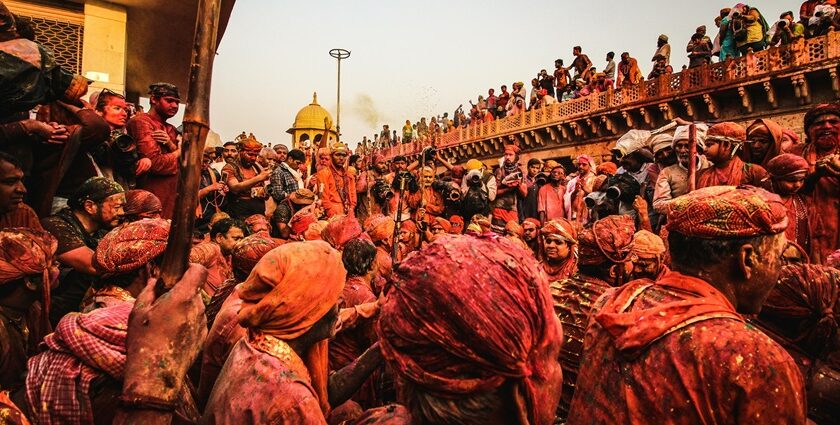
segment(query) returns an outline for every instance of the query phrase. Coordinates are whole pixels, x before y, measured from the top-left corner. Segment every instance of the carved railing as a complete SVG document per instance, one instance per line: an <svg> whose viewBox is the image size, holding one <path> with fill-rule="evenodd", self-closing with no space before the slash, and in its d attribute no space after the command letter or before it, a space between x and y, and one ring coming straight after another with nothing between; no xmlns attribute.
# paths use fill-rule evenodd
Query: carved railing
<svg viewBox="0 0 840 425"><path fill-rule="evenodd" d="M444 148L470 142L503 136L567 122L615 109L622 109L665 101L674 97L708 92L716 89L817 65L840 57L840 32L834 30L826 35L809 39L799 39L791 44L748 54L739 58L688 69L652 80L642 81L639 85L628 86L554 104L544 108L524 112L489 122L453 129L444 134L436 134L431 142L417 142L397 145L383 149L381 153L388 159L396 155L407 155L414 154L431 144L438 148Z"/></svg>

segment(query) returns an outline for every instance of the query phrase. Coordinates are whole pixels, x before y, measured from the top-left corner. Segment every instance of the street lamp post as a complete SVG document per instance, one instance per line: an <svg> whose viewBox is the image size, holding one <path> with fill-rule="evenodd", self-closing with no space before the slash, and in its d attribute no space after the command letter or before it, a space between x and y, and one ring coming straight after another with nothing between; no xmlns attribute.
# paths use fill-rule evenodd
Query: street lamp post
<svg viewBox="0 0 840 425"><path fill-rule="evenodd" d="M340 97L341 75L341 60L349 58L351 52L345 49L336 48L329 51L330 56L337 59L337 99L336 122L336 129L337 141L340 140Z"/></svg>

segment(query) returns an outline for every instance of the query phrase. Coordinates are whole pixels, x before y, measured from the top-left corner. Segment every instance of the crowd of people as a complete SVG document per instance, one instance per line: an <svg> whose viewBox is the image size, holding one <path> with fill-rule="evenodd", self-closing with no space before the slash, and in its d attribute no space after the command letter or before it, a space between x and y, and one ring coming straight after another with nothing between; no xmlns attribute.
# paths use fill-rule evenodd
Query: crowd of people
<svg viewBox="0 0 840 425"><path fill-rule="evenodd" d="M639 84L644 80L644 75L637 60L624 51L616 64L614 52L607 52L604 68L600 71L578 45L572 49L573 60L567 67L561 58L556 59L551 73L542 68L530 82L530 88L522 81L513 82L511 86L501 85L498 94L495 88L490 88L486 95L479 95L476 101L468 100L470 107L465 113L463 104L456 108L451 117L448 112L431 117L429 121L424 117L412 124L408 119L399 133L385 125L381 133L369 141L366 137L359 143L365 153L402 143L420 142L424 146L430 145L435 137L453 130L492 121L556 103ZM798 17L791 11L784 11L771 26L757 7L739 3L730 8L723 8L714 20L715 30L708 36L706 25L697 26L686 47L688 62L687 69L709 64L716 60L721 62L772 47L790 44L801 38L809 38L825 35L828 31L840 28L840 15L836 8L836 0L809 0L802 3ZM663 34L658 37L647 80L655 80L660 76L673 74L674 69L671 63L671 46L667 35Z"/></svg>
<svg viewBox="0 0 840 425"><path fill-rule="evenodd" d="M178 191L182 136L168 121L181 107L178 87L164 82L149 86L150 111L130 114L124 96L104 89L84 99L88 81L61 68L0 3L0 40L10 53L40 60L0 60L8 73L0 79L3 110L0 140L0 417L4 423L446 424L659 423L835 423L840 410L840 103L814 105L804 116L805 141L770 119L757 119L745 127L733 122L705 123L678 120L654 131L630 130L611 149L611 162L580 154L569 169L558 161L523 160L519 146L507 144L495 169L475 159L454 165L430 147L417 160L353 154L340 142L296 149L265 146L251 133L204 152L197 208L185 206ZM167 291L160 281L173 219L182 211L196 218L187 272ZM586 73L587 61L576 59L572 67ZM657 57L663 57L667 40L661 37ZM38 119L27 118L37 105Z"/></svg>

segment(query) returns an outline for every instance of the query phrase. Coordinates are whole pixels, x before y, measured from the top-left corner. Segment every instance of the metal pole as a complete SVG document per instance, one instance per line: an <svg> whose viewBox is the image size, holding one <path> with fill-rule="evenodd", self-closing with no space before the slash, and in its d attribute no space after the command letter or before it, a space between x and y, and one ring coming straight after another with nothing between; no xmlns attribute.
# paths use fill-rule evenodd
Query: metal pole
<svg viewBox="0 0 840 425"><path fill-rule="evenodd" d="M351 52L345 49L336 49L332 49L329 51L329 55L337 59L337 93L336 128L337 139L340 139L341 135L340 130L340 97L341 67L341 61L344 59L349 58Z"/></svg>

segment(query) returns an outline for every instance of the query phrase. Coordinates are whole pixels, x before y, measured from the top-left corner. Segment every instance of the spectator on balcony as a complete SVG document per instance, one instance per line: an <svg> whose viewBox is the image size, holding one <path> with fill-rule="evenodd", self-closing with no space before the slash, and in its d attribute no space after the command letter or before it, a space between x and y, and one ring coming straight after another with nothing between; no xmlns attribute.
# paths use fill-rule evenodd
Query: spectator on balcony
<svg viewBox="0 0 840 425"><path fill-rule="evenodd" d="M491 87L488 91L488 96L486 99L486 109L495 115L496 111L496 107L498 98L495 94L495 90Z"/></svg>
<svg viewBox="0 0 840 425"><path fill-rule="evenodd" d="M725 8L720 10L720 22L719 29L720 49L719 58L721 62L731 58L738 58L740 54L737 48L735 38L735 31L733 27L732 16L733 10L729 8Z"/></svg>
<svg viewBox="0 0 840 425"><path fill-rule="evenodd" d="M742 6L740 16L736 15L738 9L733 9L733 26L735 30L735 34L736 44L741 55L745 55L750 51L757 52L765 49L766 45L766 36L769 29L765 19L757 8L748 6Z"/></svg>
<svg viewBox="0 0 840 425"><path fill-rule="evenodd" d="M551 105L558 103L556 99L544 89L540 89L538 93L538 101L537 108L544 108Z"/></svg>
<svg viewBox="0 0 840 425"><path fill-rule="evenodd" d="M662 34L658 37L657 44L657 48L654 55L653 54L652 62L657 62L657 56L664 56L666 64L670 65L670 58L671 48L669 42L668 44L669 39L667 35Z"/></svg>
<svg viewBox="0 0 840 425"><path fill-rule="evenodd" d="M655 63L653 68L648 77L648 80L654 80L661 76L666 76L672 74L673 70L672 66L667 63L667 58L660 54L655 57Z"/></svg>
<svg viewBox="0 0 840 425"><path fill-rule="evenodd" d="M497 118L501 118L505 116L505 112L507 108L511 96L507 89L507 85L501 85L501 94L497 97L497 101L496 114Z"/></svg>
<svg viewBox="0 0 840 425"><path fill-rule="evenodd" d="M409 143L413 142L414 130L410 121L411 120L406 120L405 124L402 129L402 143Z"/></svg>
<svg viewBox="0 0 840 425"><path fill-rule="evenodd" d="M385 124L386 125L383 125L379 140L383 147L392 146L393 142L391 138L391 132L389 128L389 125Z"/></svg>
<svg viewBox="0 0 840 425"><path fill-rule="evenodd" d="M554 78L551 74L550 76L544 68L540 72L539 79L540 87L545 90L549 95L553 97L555 96L554 83Z"/></svg>
<svg viewBox="0 0 840 425"><path fill-rule="evenodd" d="M507 116L513 116L521 113L525 111L524 101L522 97L517 96L512 99L508 106Z"/></svg>
<svg viewBox="0 0 840 425"><path fill-rule="evenodd" d="M538 78L531 79L531 86L532 84L530 95L530 99L529 103L528 110L534 109L539 106L537 106L539 100L538 95L540 88L540 84Z"/></svg>
<svg viewBox="0 0 840 425"><path fill-rule="evenodd" d="M814 11L817 5L821 4L824 0L806 0L801 4L800 9L800 21L803 25L807 25L809 19L814 15Z"/></svg>
<svg viewBox="0 0 840 425"><path fill-rule="evenodd" d="M418 136L422 139L428 136L428 134L429 128L425 117L421 117L416 129L417 131Z"/></svg>
<svg viewBox="0 0 840 425"><path fill-rule="evenodd" d="M607 78L607 76L604 72L600 72L595 74L593 79L589 86L590 91L596 93L607 92L613 88L613 81Z"/></svg>
<svg viewBox="0 0 840 425"><path fill-rule="evenodd" d="M805 33L805 26L798 22L793 21L793 11L788 11L781 14L779 22L776 23L771 30L772 35L770 35L770 46L774 46L787 45L799 38L804 37Z"/></svg>
<svg viewBox="0 0 840 425"><path fill-rule="evenodd" d="M823 2L815 7L813 16L807 22L808 34L812 37L824 35L832 28L837 28L840 23L840 17L837 13L836 6L827 2Z"/></svg>
<svg viewBox="0 0 840 425"><path fill-rule="evenodd" d="M603 71L607 79L612 80L610 81L615 81L616 65L614 59L615 52L611 51L607 53L606 58L607 63Z"/></svg>
<svg viewBox="0 0 840 425"><path fill-rule="evenodd" d="M617 87L622 87L632 85L636 85L641 82L643 77L637 61L635 58L630 57L629 52L623 52L621 55L621 60L618 66L618 75L616 83Z"/></svg>
<svg viewBox="0 0 840 425"><path fill-rule="evenodd" d="M591 90L584 79L579 78L575 82L575 88L573 97L575 99L587 96L591 94Z"/></svg>
<svg viewBox="0 0 840 425"><path fill-rule="evenodd" d="M705 26L701 26L692 36L686 48L688 53L689 63L688 67L693 68L705 65L711 63L712 44L708 37L705 36ZM700 31L701 27L703 31Z"/></svg>
<svg viewBox="0 0 840 425"><path fill-rule="evenodd" d="M555 88L555 92L554 96L559 100L564 92L571 81L571 77L568 70L563 65L563 59L555 59L555 68L554 72L553 77Z"/></svg>
<svg viewBox="0 0 840 425"><path fill-rule="evenodd" d="M592 63L588 56L582 53L582 50L580 46L575 46L573 49L573 54L575 58L571 65L566 69L569 70L574 69L575 71L574 80L581 78L588 81L590 77L590 68L592 67Z"/></svg>
<svg viewBox="0 0 840 425"><path fill-rule="evenodd" d="M392 133L392 144L396 145L397 144L400 142L399 138L397 134L397 130L393 130Z"/></svg>

